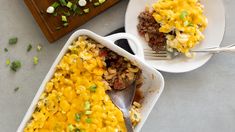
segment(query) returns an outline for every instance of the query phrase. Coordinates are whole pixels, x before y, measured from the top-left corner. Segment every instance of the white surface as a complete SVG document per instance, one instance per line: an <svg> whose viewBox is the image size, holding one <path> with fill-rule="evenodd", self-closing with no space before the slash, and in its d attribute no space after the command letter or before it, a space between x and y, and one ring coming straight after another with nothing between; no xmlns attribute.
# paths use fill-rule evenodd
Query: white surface
<svg viewBox="0 0 235 132"><path fill-rule="evenodd" d="M222 0L203 0L202 3L205 7L205 15L207 16L209 23L204 33L205 35L205 40L199 45L194 49L201 49L211 47L218 47L222 41L225 28L225 13L223 4ZM171 60L147 60L148 63L156 68L156 69L167 72L176 73L187 72L198 68L205 64L211 57L213 55L209 54L196 54L195 58L189 59L182 55L183 56L178 56L175 58ZM155 0L130 0L130 2L127 9L125 22L126 32L138 36L139 39L143 45L144 49L150 49L146 41L139 34L136 27L138 23L138 15L145 9L146 5L153 5L151 4L157 1ZM131 45L133 49L135 48Z"/></svg>
<svg viewBox="0 0 235 132"><path fill-rule="evenodd" d="M234 97L235 89L235 59L235 54L224 53L222 54L213 56L207 64L200 68L191 72L179 74L162 73L165 79L165 86L164 91L156 104L142 129L142 132L235 132L235 95ZM15 132L23 118L42 82L58 54L61 50L70 35L69 34L53 44L49 44L44 37L22 0L0 0L1 4L4 5L0 9L0 59L0 132ZM102 14L96 17L80 28L87 28L99 34L104 35L124 25L125 11L127 6L128 0L122 0L119 4L111 8ZM226 29L222 47L235 42L235 0L224 0L226 12ZM7 58L14 59L20 59L23 63L22 67L17 73L11 72L9 68L4 65ZM12 36L17 36L19 40L18 44L14 46L8 46L8 39ZM39 57L39 64L34 67L32 58L36 55ZM42 43L43 47L41 52L36 52L35 48L38 43ZM26 52L26 47L30 42L33 46L33 50L29 53ZM14 93L14 88L20 86L19 92ZM4 53L3 48L8 47L9 53Z"/></svg>
<svg viewBox="0 0 235 132"><path fill-rule="evenodd" d="M96 34L88 30L79 30L74 33L71 36L65 44L49 71L42 83L27 112L17 131L18 132L23 132L23 130L27 123L31 118L32 114L34 111L41 95L44 91L47 83L53 76L57 66L61 60L63 56L67 53L68 49L68 48L79 36L84 35L88 36L106 47L115 52L134 62L142 69L142 73L144 77L143 87L142 85L141 90L141 91L144 97L143 101L141 104L142 107L141 110L142 119L140 123L136 126L135 131L138 132L140 131L152 109L157 101L163 90L164 86L164 80L160 72L157 71L150 66L144 62L142 60L142 54L134 55L131 54L114 44L114 41L119 39L118 35L122 38L127 38L135 41L135 37L128 34L119 34L113 35L109 37L103 37ZM121 35L125 35L125 37L123 36Z"/></svg>

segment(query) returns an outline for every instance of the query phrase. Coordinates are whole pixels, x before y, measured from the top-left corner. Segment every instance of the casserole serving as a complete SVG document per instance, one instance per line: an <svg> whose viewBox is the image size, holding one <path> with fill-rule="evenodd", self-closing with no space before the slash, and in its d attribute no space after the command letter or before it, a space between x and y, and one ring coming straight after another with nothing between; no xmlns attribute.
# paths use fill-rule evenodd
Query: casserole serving
<svg viewBox="0 0 235 132"><path fill-rule="evenodd" d="M148 116L150 112L160 95L163 89L164 85L164 81L162 75L157 71L152 68L143 61L143 51L140 45L132 35L122 33L106 37L102 37L90 31L86 30L79 30L72 35L67 42L57 58L53 64L50 70L44 80L27 112L17 131L22 132L25 127L30 120L40 98L40 97L45 90L46 85L53 76L56 70L56 67L60 62L64 56L65 56L74 40L81 36L87 36L92 39L101 44L110 50L116 53L121 56L122 56L135 63L142 71L142 73L144 77L143 84L140 90L143 96L143 98L141 101L141 106L142 106L140 110L142 117L141 121L139 122L135 128L135 131L140 131L140 130ZM126 38L134 41L137 49L137 55L132 55L115 45L114 42L115 41L122 38Z"/></svg>

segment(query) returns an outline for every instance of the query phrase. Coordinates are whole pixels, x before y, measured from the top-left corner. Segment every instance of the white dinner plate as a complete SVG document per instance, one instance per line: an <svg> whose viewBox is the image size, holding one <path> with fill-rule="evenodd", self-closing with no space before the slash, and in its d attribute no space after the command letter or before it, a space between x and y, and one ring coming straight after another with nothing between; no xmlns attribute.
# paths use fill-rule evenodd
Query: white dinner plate
<svg viewBox="0 0 235 132"><path fill-rule="evenodd" d="M205 38L195 49L201 49L211 47L218 47L222 41L224 33L225 27L225 13L224 6L222 0L201 0L202 4L205 6L204 11L205 14L208 19L208 26L204 32ZM146 62L153 66L155 68L162 71L173 73L179 73L191 71L200 67L206 63L212 56L212 54L198 53L197 53L195 57L190 59L183 56L178 56L175 58L171 60L150 60L146 59ZM143 45L144 48L149 48L146 41L139 35L137 29L138 19L138 15L145 9L146 5L153 5L151 4L155 2L158 0L130 0L126 13L125 20L125 24L126 32L135 35ZM131 43L131 48L135 51L135 47Z"/></svg>

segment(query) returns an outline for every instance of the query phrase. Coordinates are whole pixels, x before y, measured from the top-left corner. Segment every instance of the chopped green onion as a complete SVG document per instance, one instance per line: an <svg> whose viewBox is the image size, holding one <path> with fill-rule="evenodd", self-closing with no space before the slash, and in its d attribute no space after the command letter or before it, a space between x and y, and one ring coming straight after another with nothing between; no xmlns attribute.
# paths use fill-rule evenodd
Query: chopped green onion
<svg viewBox="0 0 235 132"><path fill-rule="evenodd" d="M100 4L99 2L96 2L92 5L97 6L101 5Z"/></svg>
<svg viewBox="0 0 235 132"><path fill-rule="evenodd" d="M11 62L10 63L10 59L7 59L6 61L6 65L9 66Z"/></svg>
<svg viewBox="0 0 235 132"><path fill-rule="evenodd" d="M68 23L64 23L63 26L66 27L69 25Z"/></svg>
<svg viewBox="0 0 235 132"><path fill-rule="evenodd" d="M96 92L97 86L95 84L89 87L90 91L95 92Z"/></svg>
<svg viewBox="0 0 235 132"><path fill-rule="evenodd" d="M83 13L81 9L79 8L78 7L75 11L76 14L82 15Z"/></svg>
<svg viewBox="0 0 235 132"><path fill-rule="evenodd" d="M72 10L75 12L77 8L77 5L75 4L72 6Z"/></svg>
<svg viewBox="0 0 235 132"><path fill-rule="evenodd" d="M50 6L49 6L46 11L47 13L52 14L54 13L55 9L54 7Z"/></svg>
<svg viewBox="0 0 235 132"><path fill-rule="evenodd" d="M92 122L91 118L87 118L85 121L87 122L85 123L91 123Z"/></svg>
<svg viewBox="0 0 235 132"><path fill-rule="evenodd" d="M63 15L61 17L63 22L67 22L67 17Z"/></svg>
<svg viewBox="0 0 235 132"><path fill-rule="evenodd" d="M14 90L14 92L17 92L19 89L19 87L16 87Z"/></svg>
<svg viewBox="0 0 235 132"><path fill-rule="evenodd" d="M80 129L76 128L75 129L74 131L77 132L81 132Z"/></svg>
<svg viewBox="0 0 235 132"><path fill-rule="evenodd" d="M68 127L69 131L72 132L74 130L74 126L71 124L69 124Z"/></svg>
<svg viewBox="0 0 235 132"><path fill-rule="evenodd" d="M89 115L93 112L91 111L86 111L85 114L87 115Z"/></svg>
<svg viewBox="0 0 235 132"><path fill-rule="evenodd" d="M16 37L11 38L9 40L9 44L12 45L16 44L18 40L18 38Z"/></svg>
<svg viewBox="0 0 235 132"><path fill-rule="evenodd" d="M85 110L90 110L91 105L89 101L86 101L85 104Z"/></svg>
<svg viewBox="0 0 235 132"><path fill-rule="evenodd" d="M42 47L40 44L37 46L37 50L38 52L41 51Z"/></svg>
<svg viewBox="0 0 235 132"><path fill-rule="evenodd" d="M66 6L71 9L73 4L72 2L68 2Z"/></svg>
<svg viewBox="0 0 235 132"><path fill-rule="evenodd" d="M27 52L30 52L32 48L32 45L30 43L27 47Z"/></svg>
<svg viewBox="0 0 235 132"><path fill-rule="evenodd" d="M66 6L67 4L65 0L59 0L59 1L62 6Z"/></svg>
<svg viewBox="0 0 235 132"><path fill-rule="evenodd" d="M185 18L188 14L188 12L186 11L182 11L180 15L180 17L182 20L185 19Z"/></svg>
<svg viewBox="0 0 235 132"><path fill-rule="evenodd" d="M66 16L70 16L71 15L69 11L67 12L63 11L63 14Z"/></svg>
<svg viewBox="0 0 235 132"><path fill-rule="evenodd" d="M38 57L34 56L36 57L33 57L33 61L34 65L37 65L39 60Z"/></svg>
<svg viewBox="0 0 235 132"><path fill-rule="evenodd" d="M15 62L14 60L11 64L10 68L14 71L16 72L20 67L21 69L21 62L17 60Z"/></svg>
<svg viewBox="0 0 235 132"><path fill-rule="evenodd" d="M87 8L83 10L85 14L86 13L89 13L89 10L91 9Z"/></svg>
<svg viewBox="0 0 235 132"><path fill-rule="evenodd" d="M5 50L3 51L8 52L8 49L6 48L3 49Z"/></svg>
<svg viewBox="0 0 235 132"><path fill-rule="evenodd" d="M184 21L184 26L188 26L189 25L189 21L185 20L187 21Z"/></svg>
<svg viewBox="0 0 235 132"><path fill-rule="evenodd" d="M55 8L55 9L61 5L57 2L54 2L51 6Z"/></svg>
<svg viewBox="0 0 235 132"><path fill-rule="evenodd" d="M107 0L99 0L100 5L101 4L105 2Z"/></svg>
<svg viewBox="0 0 235 132"><path fill-rule="evenodd" d="M75 115L75 119L78 123L80 121L81 117L81 115L77 113Z"/></svg>

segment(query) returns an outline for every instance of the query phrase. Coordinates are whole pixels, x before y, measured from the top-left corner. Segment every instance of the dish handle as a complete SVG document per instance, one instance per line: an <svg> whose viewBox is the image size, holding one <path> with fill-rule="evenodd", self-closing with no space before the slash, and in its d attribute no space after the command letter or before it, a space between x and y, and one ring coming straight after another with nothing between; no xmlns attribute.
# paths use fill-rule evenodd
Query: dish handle
<svg viewBox="0 0 235 132"><path fill-rule="evenodd" d="M144 60L144 53L143 48L138 39L134 36L128 33L118 33L114 34L104 37L113 42L114 42L121 39L127 39L133 41L134 46L136 47L136 51L134 51L135 55L136 56L141 59Z"/></svg>

